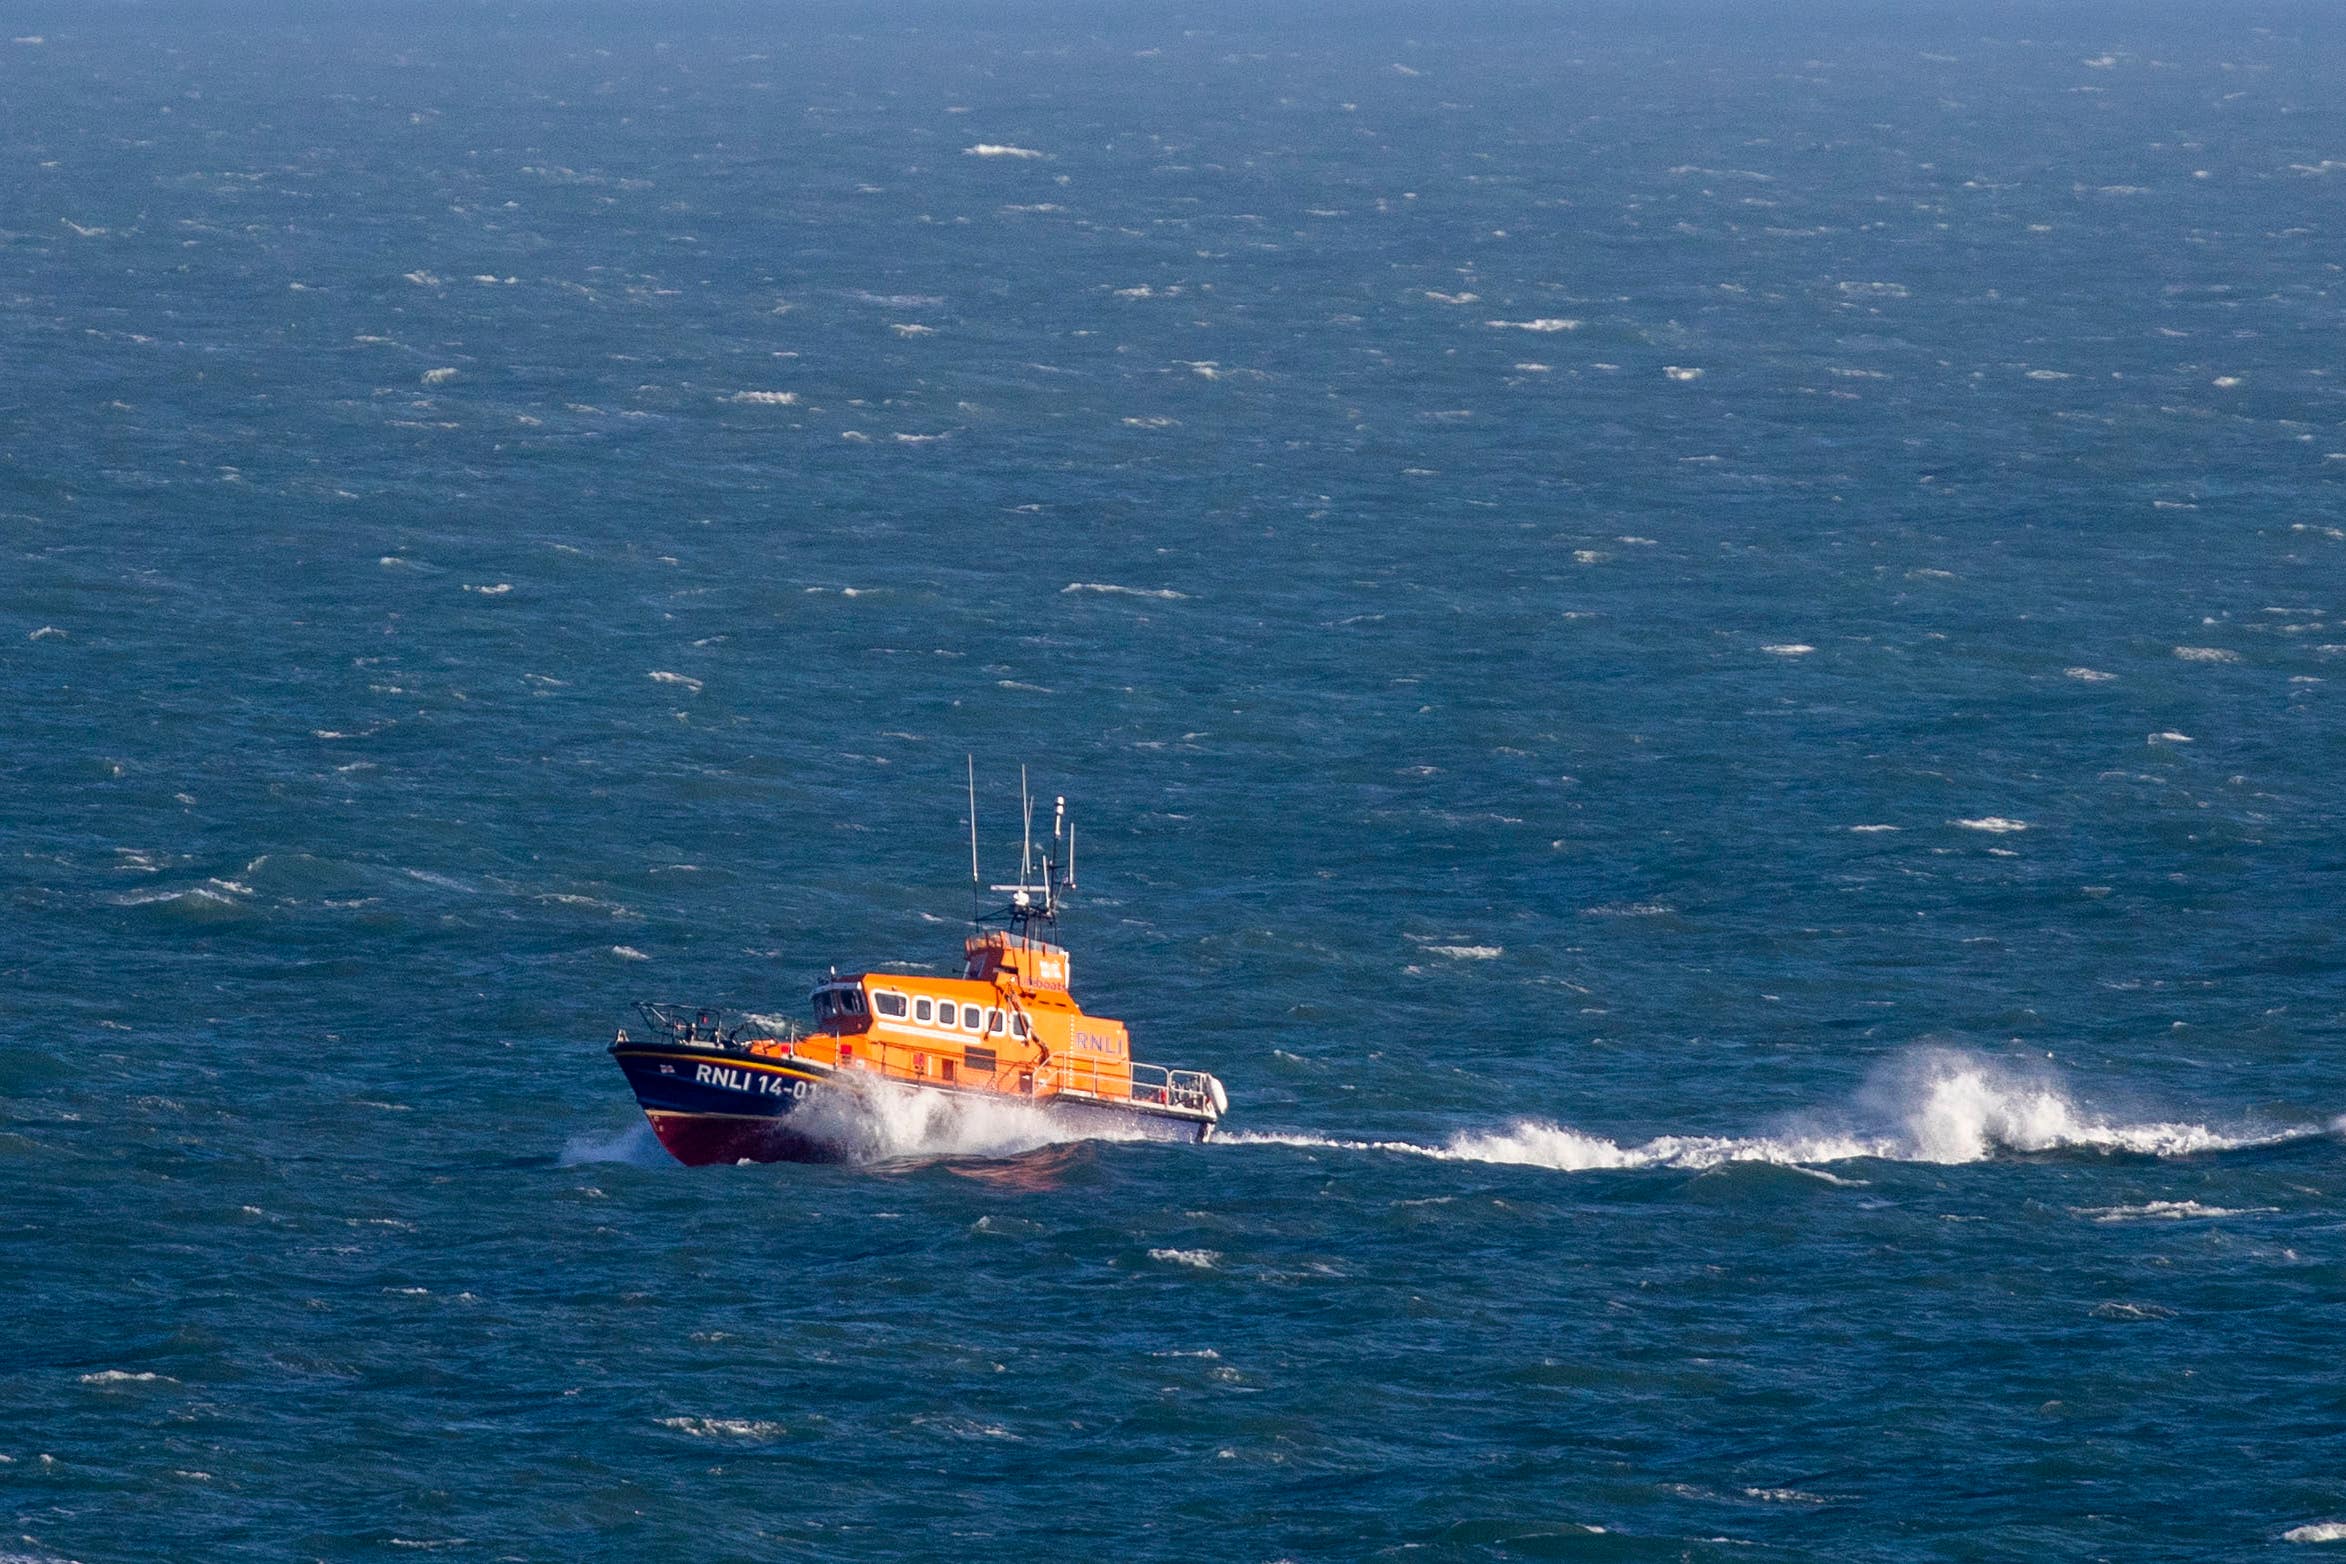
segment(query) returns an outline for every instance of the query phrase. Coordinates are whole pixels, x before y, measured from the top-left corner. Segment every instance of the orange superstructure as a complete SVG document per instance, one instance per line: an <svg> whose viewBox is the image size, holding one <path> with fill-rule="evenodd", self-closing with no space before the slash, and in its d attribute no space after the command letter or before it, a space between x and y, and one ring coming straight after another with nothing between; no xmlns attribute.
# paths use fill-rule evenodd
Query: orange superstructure
<svg viewBox="0 0 2346 1564"><path fill-rule="evenodd" d="M1024 934L993 930L966 940L964 976L958 980L878 971L835 977L814 991L815 1031L795 1041L797 1056L906 1082L1042 1098L1072 1089L1093 1096L1130 1099L1134 1079L1127 1030L1121 1022L1085 1013L1068 992L1069 956L1063 947Z"/></svg>

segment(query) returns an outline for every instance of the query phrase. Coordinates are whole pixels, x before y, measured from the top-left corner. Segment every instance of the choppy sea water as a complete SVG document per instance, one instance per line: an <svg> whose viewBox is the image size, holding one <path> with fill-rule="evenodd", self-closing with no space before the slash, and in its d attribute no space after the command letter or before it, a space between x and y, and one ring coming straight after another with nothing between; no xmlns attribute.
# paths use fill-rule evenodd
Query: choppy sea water
<svg viewBox="0 0 2346 1564"><path fill-rule="evenodd" d="M2317 1556L2346 1538L2343 730L2346 552L2337 251L2346 37L2329 9L1948 5L1919 20L1859 9L1366 8L1276 27L1242 12L426 5L367 10L19 6L0 45L0 784L1 1555L13 1559L687 1558L2184 1559ZM1222 1143L1065 1143L1020 1113L876 1119L863 1165L680 1170L653 1146L601 1045L639 995L793 1011L828 963L952 963L963 928L962 755L978 755L988 856L1009 863L1018 762L1081 823L1076 988L1154 1060L1215 1070L1236 1099Z"/></svg>

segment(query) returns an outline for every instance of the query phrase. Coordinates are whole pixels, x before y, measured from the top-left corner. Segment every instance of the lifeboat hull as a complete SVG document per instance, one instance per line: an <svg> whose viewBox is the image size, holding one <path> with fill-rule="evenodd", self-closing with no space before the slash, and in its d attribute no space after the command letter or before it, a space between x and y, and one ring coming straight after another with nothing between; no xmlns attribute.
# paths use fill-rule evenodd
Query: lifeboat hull
<svg viewBox="0 0 2346 1564"><path fill-rule="evenodd" d="M653 1043L618 1043L611 1048L657 1138L670 1154L687 1166L759 1162L829 1163L853 1160L856 1154L837 1137L835 1116L807 1111L865 1085L866 1077L841 1078L833 1067L795 1058L757 1058L736 1050ZM1062 1095L1042 1100L895 1081L897 1089L963 1100L1029 1102L1077 1136L1199 1142L1211 1137L1214 1120L1141 1103L1126 1104L1087 1096ZM818 1120L829 1120L834 1133L819 1133Z"/></svg>

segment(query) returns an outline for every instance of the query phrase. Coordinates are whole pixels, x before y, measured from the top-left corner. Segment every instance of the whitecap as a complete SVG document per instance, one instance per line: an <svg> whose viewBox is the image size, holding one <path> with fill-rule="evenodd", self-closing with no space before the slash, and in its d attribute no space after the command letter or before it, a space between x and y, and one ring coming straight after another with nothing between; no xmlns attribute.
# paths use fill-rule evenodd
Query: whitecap
<svg viewBox="0 0 2346 1564"><path fill-rule="evenodd" d="M420 378L421 383L427 385L441 385L458 378L459 370L453 367L441 367L426 371Z"/></svg>
<svg viewBox="0 0 2346 1564"><path fill-rule="evenodd" d="M1038 159L1045 158L1047 154L1039 150L1006 144L979 143L964 149L964 155L989 158Z"/></svg>
<svg viewBox="0 0 2346 1564"><path fill-rule="evenodd" d="M1214 1269L1221 1257L1220 1252L1206 1249L1153 1248L1148 1251L1150 1259L1201 1269Z"/></svg>
<svg viewBox="0 0 2346 1564"><path fill-rule="evenodd" d="M1802 643L1782 643L1761 646L1761 650L1774 655L1789 657L1803 656L1813 653L1816 649L1813 645Z"/></svg>
<svg viewBox="0 0 2346 1564"><path fill-rule="evenodd" d="M658 1425L698 1438L764 1441L782 1437L788 1432L783 1425L768 1421L738 1418L721 1418L690 1416L673 1416L656 1419Z"/></svg>
<svg viewBox="0 0 2346 1564"><path fill-rule="evenodd" d="M1432 945L1425 948L1431 953L1459 960L1492 960L1503 954L1503 947L1476 945Z"/></svg>
<svg viewBox="0 0 2346 1564"><path fill-rule="evenodd" d="M2076 1214L2089 1217L2098 1223L2114 1223L2145 1220L2160 1221L2203 1220L2250 1215L2274 1214L2278 1207L2228 1208L2204 1205L2194 1200L2173 1201L2155 1200L2136 1205L2072 1208Z"/></svg>
<svg viewBox="0 0 2346 1564"><path fill-rule="evenodd" d="M2002 816L1987 816L1977 818L1957 819L1949 822L1957 827L1994 834L2009 834L2025 831L2031 828L2028 822Z"/></svg>
<svg viewBox="0 0 2346 1564"><path fill-rule="evenodd" d="M149 892L127 893L114 899L113 904L120 907L184 903L192 907L236 905L233 897L205 886L198 886L177 890L162 890Z"/></svg>
<svg viewBox="0 0 2346 1564"><path fill-rule="evenodd" d="M1061 589L1062 594L1085 592L1107 595L1117 595L1164 600L1184 600L1187 594L1169 589L1152 589L1097 582L1072 582Z"/></svg>
<svg viewBox="0 0 2346 1564"><path fill-rule="evenodd" d="M2178 646L2173 649L2173 655L2179 660L2214 663L2234 663L2240 660L2238 653L2229 649Z"/></svg>
<svg viewBox="0 0 2346 1564"><path fill-rule="evenodd" d="M2064 669L2064 676L2082 682L2106 682L2114 679L2115 675L2088 667L2080 666L2073 666Z"/></svg>
<svg viewBox="0 0 2346 1564"><path fill-rule="evenodd" d="M1583 324L1579 319L1545 317L1524 321L1486 320L1485 326L1496 329L1514 329L1537 333L1552 333L1576 330Z"/></svg>
<svg viewBox="0 0 2346 1564"><path fill-rule="evenodd" d="M2103 1303L2089 1311L2094 1318L2125 1322L2148 1322L2174 1318L2177 1311L2161 1305L2112 1300Z"/></svg>
<svg viewBox="0 0 2346 1564"><path fill-rule="evenodd" d="M642 961L650 959L647 955L634 947L623 945L616 945L610 948L610 954L625 960Z"/></svg>
<svg viewBox="0 0 2346 1564"><path fill-rule="evenodd" d="M2114 1122L2077 1106L2057 1084L1960 1051L1931 1049L1895 1062L1860 1098L1871 1124L1803 1129L1753 1136L1665 1135L1632 1145L1549 1121L1522 1119L1496 1130L1459 1130L1442 1143L1332 1138L1313 1134L1239 1131L1218 1136L1215 1144L1261 1145L1400 1154L1433 1160L1537 1167L1566 1172L1660 1168L1706 1170L1737 1162L1797 1166L1865 1159L1956 1165L1985 1161L2000 1153L2098 1152L2174 1158L2269 1144L2326 1133L2315 1127L2229 1134L2195 1122Z"/></svg>
<svg viewBox="0 0 2346 1564"><path fill-rule="evenodd" d="M2282 1540L2294 1543L2308 1544L2346 1541L2346 1522L2315 1522L2297 1526L2283 1533Z"/></svg>
<svg viewBox="0 0 2346 1564"><path fill-rule="evenodd" d="M683 687L696 694L704 688L702 681L692 677L668 671L652 671L646 676L655 682Z"/></svg>
<svg viewBox="0 0 2346 1564"><path fill-rule="evenodd" d="M783 406L794 405L798 400L797 393L788 391L745 390L732 393L726 400L737 404Z"/></svg>

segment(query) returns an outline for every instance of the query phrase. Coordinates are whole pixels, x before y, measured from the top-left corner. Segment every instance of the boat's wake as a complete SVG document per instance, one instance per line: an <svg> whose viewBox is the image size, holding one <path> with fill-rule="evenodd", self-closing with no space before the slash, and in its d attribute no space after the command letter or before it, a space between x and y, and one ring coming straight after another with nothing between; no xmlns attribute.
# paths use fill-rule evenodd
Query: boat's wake
<svg viewBox="0 0 2346 1564"><path fill-rule="evenodd" d="M1222 1143L1293 1146L1402 1154L1438 1160L1533 1166L1565 1171L1654 1168L1708 1169L1729 1163L1766 1163L1805 1168L1862 1159L1953 1165L2000 1156L2071 1151L2181 1157L2346 1133L2346 1123L2218 1128L2190 1121L2117 1121L2079 1106L2055 1079L1961 1052L1934 1049L1900 1061L1869 1087L1839 1123L1814 1120L1771 1134L1747 1136L1665 1135L1635 1145L1529 1118L1493 1131L1460 1131L1437 1145L1403 1140L1340 1139L1307 1134L1236 1132L1219 1137Z"/></svg>
<svg viewBox="0 0 2346 1564"><path fill-rule="evenodd" d="M2073 1152L2181 1158L2346 1133L2346 1117L2324 1124L2213 1126L2180 1120L2114 1118L2081 1106L2054 1075L1955 1050L1931 1049L1892 1062L1841 1114L1810 1116L1771 1133L1740 1136L1669 1134L1630 1144L1556 1123L1526 1118L1496 1129L1457 1131L1441 1142L1337 1137L1304 1132L1238 1131L1217 1134L1216 1145L1276 1146L1403 1155L1442 1161L1538 1167L1567 1172L1664 1168L1703 1170L1736 1163L1773 1164L1817 1173L1828 1165L1866 1159L1956 1166L2002 1156ZM867 1076L807 1104L791 1117L792 1127L830 1150L829 1160L857 1164L928 1160L1015 1158L1044 1148L1089 1141L1151 1138L1142 1127L1125 1134L1093 1122L1073 1123L1031 1102L936 1093ZM641 1122L614 1136L576 1136L562 1154L562 1163L622 1162L661 1166L669 1159Z"/></svg>

